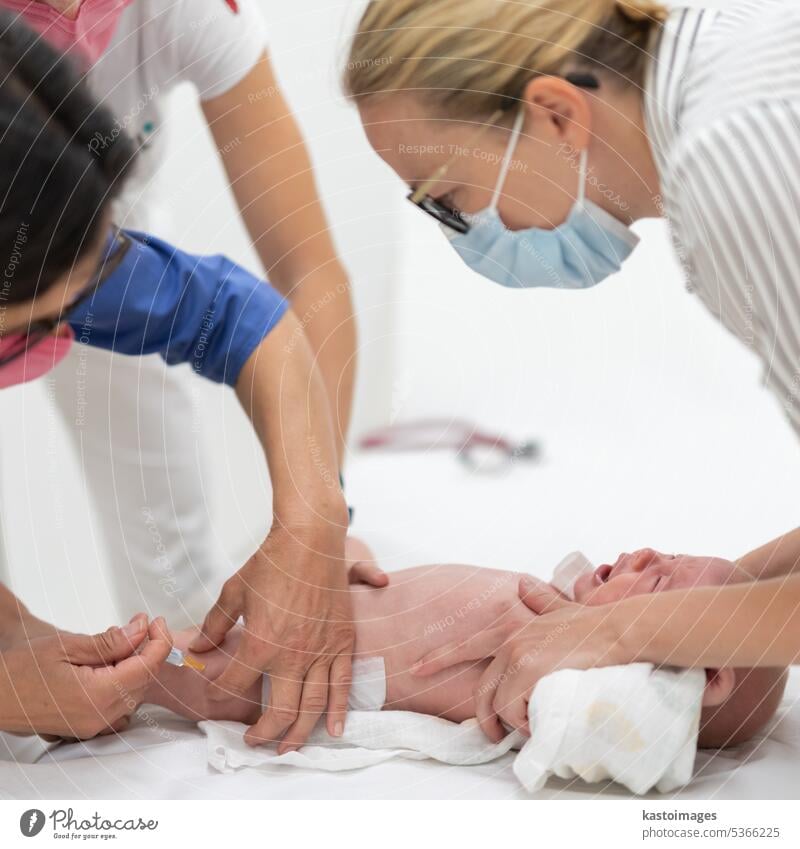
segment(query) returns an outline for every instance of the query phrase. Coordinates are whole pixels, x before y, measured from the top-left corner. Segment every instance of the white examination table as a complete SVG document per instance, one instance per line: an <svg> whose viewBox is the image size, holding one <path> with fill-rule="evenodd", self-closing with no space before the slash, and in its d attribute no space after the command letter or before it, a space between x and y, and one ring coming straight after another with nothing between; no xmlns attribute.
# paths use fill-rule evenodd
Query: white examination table
<svg viewBox="0 0 800 849"><path fill-rule="evenodd" d="M668 548L671 535L676 541L673 550L730 554L779 529L786 516L774 516L775 528L763 521L772 500L777 507L780 493L760 494L762 511L753 511L746 492L731 498L721 486L714 509L708 508L708 492L682 491L681 502L673 501L676 485L694 461L691 445L667 478L656 462L645 471L663 480L645 499L628 484L644 460L635 444L630 447L623 472L608 447L584 440L576 456L574 439L566 437L548 442L546 461L540 467L520 467L505 477L474 478L449 457L361 457L351 466L349 488L356 507L355 530L372 541L383 563L390 569L442 559L508 566L544 575L568 548L581 548L595 560L645 543ZM149 715L120 736L58 747L33 764L0 763L0 798L489 798L509 799L524 796L511 771L511 757L483 766L466 768L399 760L355 772L328 774L284 768L267 772L246 770L226 776L207 767L205 737L191 723L149 708ZM800 798L800 674L794 674L778 718L767 737L728 752L699 755L696 779L679 796L687 798ZM539 796L547 798L627 797L619 787L552 781ZM608 481L606 497L598 501L594 488L600 478ZM705 459L714 475L714 455ZM707 527L696 520L699 514L708 518ZM720 516L729 516L721 528Z"/></svg>

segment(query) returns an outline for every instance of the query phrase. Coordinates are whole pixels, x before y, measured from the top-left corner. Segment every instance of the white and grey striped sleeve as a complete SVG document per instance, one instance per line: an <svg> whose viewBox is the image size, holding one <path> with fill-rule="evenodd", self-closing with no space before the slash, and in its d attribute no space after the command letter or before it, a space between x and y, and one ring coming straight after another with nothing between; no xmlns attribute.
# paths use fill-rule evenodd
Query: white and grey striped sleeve
<svg viewBox="0 0 800 849"><path fill-rule="evenodd" d="M800 434L800 150L795 142L800 135L800 105L785 100L752 104L717 121L690 138L684 139L673 160L671 195L677 200L669 215L693 287L708 307L731 331L760 356L764 365L766 382L772 388L796 431Z"/></svg>

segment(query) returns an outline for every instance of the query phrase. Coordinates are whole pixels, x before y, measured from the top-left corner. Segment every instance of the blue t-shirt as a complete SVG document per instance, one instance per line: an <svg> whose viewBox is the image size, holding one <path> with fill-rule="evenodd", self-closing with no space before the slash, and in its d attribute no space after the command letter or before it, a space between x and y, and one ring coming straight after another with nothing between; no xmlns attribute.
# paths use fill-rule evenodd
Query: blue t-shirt
<svg viewBox="0 0 800 849"><path fill-rule="evenodd" d="M278 322L288 308L287 301L268 284L221 255L202 257L186 253L150 235L126 231L132 243L120 265L89 299L72 310L66 318L76 334L76 341L127 355L160 354L169 365L189 362L197 373L211 380L234 385L248 357Z"/></svg>

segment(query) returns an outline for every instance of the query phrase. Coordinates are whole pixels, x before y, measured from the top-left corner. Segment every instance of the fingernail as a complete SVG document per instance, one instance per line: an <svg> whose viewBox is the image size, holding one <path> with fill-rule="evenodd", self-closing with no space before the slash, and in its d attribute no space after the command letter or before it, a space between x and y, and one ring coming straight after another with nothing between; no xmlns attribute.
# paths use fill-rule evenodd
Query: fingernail
<svg viewBox="0 0 800 849"><path fill-rule="evenodd" d="M344 726L342 721L337 721L334 726L334 732L333 737L341 737L343 734Z"/></svg>
<svg viewBox="0 0 800 849"><path fill-rule="evenodd" d="M129 638L132 638L140 634L143 629L143 623L141 619L130 622L121 629L124 635Z"/></svg>

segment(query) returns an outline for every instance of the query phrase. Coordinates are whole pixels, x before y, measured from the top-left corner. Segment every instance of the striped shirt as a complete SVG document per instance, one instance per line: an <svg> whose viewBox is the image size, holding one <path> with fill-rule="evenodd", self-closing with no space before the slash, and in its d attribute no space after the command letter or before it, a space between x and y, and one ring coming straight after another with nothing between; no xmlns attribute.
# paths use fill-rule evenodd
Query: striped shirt
<svg viewBox="0 0 800 849"><path fill-rule="evenodd" d="M766 383L774 391L796 431L800 436L800 2L796 0L732 0L724 10L676 9L665 24L649 68L645 94L646 123L661 183L661 203L691 289L721 323L761 358Z"/></svg>

